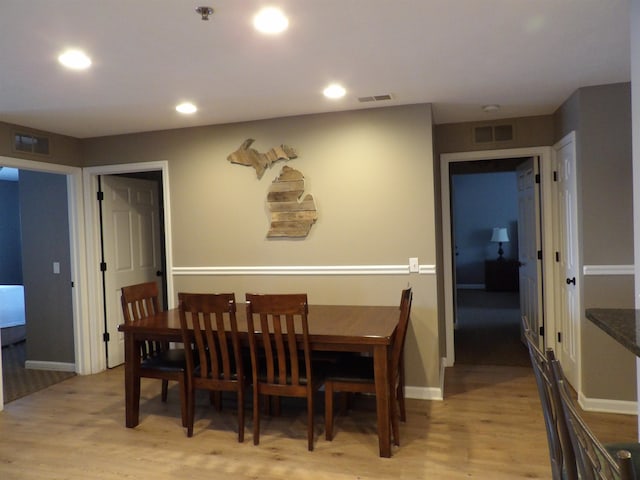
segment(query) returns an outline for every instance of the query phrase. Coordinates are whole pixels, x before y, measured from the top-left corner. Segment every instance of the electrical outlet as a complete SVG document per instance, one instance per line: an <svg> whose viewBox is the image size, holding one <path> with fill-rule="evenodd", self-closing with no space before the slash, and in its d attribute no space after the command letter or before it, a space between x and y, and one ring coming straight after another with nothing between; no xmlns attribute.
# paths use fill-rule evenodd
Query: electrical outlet
<svg viewBox="0 0 640 480"><path fill-rule="evenodd" d="M409 271L413 273L418 273L419 271L419 265L418 258L416 257L410 257L409 260Z"/></svg>

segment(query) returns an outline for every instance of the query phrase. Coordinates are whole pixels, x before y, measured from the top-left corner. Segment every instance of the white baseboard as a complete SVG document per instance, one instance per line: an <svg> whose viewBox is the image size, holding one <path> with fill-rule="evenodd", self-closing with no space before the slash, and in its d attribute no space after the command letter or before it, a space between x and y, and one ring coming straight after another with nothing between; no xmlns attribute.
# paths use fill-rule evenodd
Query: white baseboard
<svg viewBox="0 0 640 480"><path fill-rule="evenodd" d="M444 384L446 367L448 366L448 361L447 357L441 357L440 362L440 376L439 374L440 383L439 387L441 392L441 399L443 399L444 391Z"/></svg>
<svg viewBox="0 0 640 480"><path fill-rule="evenodd" d="M409 386L405 387L405 394L406 398L420 399L425 400L443 400L443 393L444 377L446 358L442 357L440 362L439 383L439 387L413 387Z"/></svg>
<svg viewBox="0 0 640 480"><path fill-rule="evenodd" d="M39 361L27 360L25 363L25 368L29 369L48 370L57 371L72 372L76 372L76 367L74 363L55 362L43 361Z"/></svg>
<svg viewBox="0 0 640 480"><path fill-rule="evenodd" d="M638 415L638 404L634 401L627 401L604 399L587 398L582 392L578 396L578 402L581 408L586 411L605 413L609 413L633 415Z"/></svg>
<svg viewBox="0 0 640 480"><path fill-rule="evenodd" d="M405 397L407 398L425 400L443 400L442 391L440 388L432 387L416 387L407 386L405 389Z"/></svg>

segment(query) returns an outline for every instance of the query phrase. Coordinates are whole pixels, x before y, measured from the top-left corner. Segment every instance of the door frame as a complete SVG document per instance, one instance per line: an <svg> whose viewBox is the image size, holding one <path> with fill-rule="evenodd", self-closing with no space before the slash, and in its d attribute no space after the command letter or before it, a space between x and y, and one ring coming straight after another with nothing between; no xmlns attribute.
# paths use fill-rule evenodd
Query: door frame
<svg viewBox="0 0 640 480"><path fill-rule="evenodd" d="M90 320L91 363L98 372L107 369L105 344L103 340L104 322L102 279L102 274L99 268L101 259L100 240L100 223L98 202L96 196L98 185L98 176L160 170L162 174L163 204L164 214L164 231L166 250L166 255L164 268L167 285L167 299L169 308L173 308L173 277L171 272L173 267L171 237L171 224L169 174L168 161L151 161L147 162L90 167L83 169L83 174L85 213L86 235L87 243L88 303L94 313Z"/></svg>
<svg viewBox="0 0 640 480"><path fill-rule="evenodd" d="M553 225L552 182L552 147L525 147L523 148L448 153L440 155L441 184L442 238L444 294L445 340L446 355L444 357L444 366L453 366L455 362L454 331L454 317L455 313L454 296L453 248L452 244L451 217L451 199L449 179L450 175L450 164L457 162L486 160L536 156L540 156L541 196L541 216L542 250L550 254L543 255L542 266L542 290L539 294L544 298L543 309L545 332L555 332L555 326L553 317L554 307L553 280L553 261L551 253L553 249L552 229ZM544 336L545 346L550 334Z"/></svg>
<svg viewBox="0 0 640 480"><path fill-rule="evenodd" d="M70 265L71 277L75 287L71 288L74 338L75 372L81 375L95 373L90 362L90 333L85 320L89 315L89 305L87 301L86 260L84 216L84 207L82 193L82 169L78 167L68 166L5 156L0 156L0 165L25 170L66 175L69 226L70 252ZM3 399L2 382L0 381L0 411L3 411ZM0 379L2 378L2 364L0 358Z"/></svg>

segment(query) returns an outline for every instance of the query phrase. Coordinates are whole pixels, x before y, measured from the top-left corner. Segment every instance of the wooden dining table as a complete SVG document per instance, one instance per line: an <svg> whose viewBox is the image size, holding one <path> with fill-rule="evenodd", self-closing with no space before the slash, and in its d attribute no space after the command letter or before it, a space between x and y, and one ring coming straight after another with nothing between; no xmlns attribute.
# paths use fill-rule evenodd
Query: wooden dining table
<svg viewBox="0 0 640 480"><path fill-rule="evenodd" d="M379 442L379 452L381 457L391 457L391 446L390 409L391 395L389 363L392 343L399 318L399 308L392 306L354 306L332 305L309 305L308 321L311 349L317 351L367 352L373 355L376 392L377 425ZM126 426L131 429L139 424L140 378L137 371L140 365L140 343L146 340L155 340L177 342L182 341L178 309L171 309L132 323L118 325L118 330L124 333L125 355L125 398ZM248 335L247 330L246 311L243 304L238 304L237 313L238 329L245 340Z"/></svg>

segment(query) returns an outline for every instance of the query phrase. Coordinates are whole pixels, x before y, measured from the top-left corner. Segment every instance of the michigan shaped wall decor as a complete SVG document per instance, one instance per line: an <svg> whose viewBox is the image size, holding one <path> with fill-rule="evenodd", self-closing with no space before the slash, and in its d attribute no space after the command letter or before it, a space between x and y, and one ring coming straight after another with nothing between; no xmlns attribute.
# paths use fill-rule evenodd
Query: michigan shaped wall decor
<svg viewBox="0 0 640 480"><path fill-rule="evenodd" d="M304 193L304 177L301 172L285 165L279 175L272 183L268 191L267 200L270 218L270 227L266 238L303 238L307 236L312 226L317 221L317 212L313 196L308 193L301 201L300 199ZM266 169L271 167L278 160L289 160L297 158L297 153L295 149L287 145L272 148L265 153L258 152L255 148L250 148L255 139L249 138L235 151L228 155L227 160L232 163L249 166L255 169L258 179L261 179Z"/></svg>
<svg viewBox="0 0 640 480"><path fill-rule="evenodd" d="M267 168L270 168L273 163L279 160L288 160L297 158L297 152L293 148L286 145L282 145L272 148L265 153L261 153L249 146L256 140L249 138L243 142L241 146L227 157L228 162L254 167L259 180L262 176Z"/></svg>
<svg viewBox="0 0 640 480"><path fill-rule="evenodd" d="M290 237L306 237L317 218L316 206L312 195L308 194L299 202L304 192L304 177L301 172L288 166L284 166L279 176L274 180L269 189L267 200L270 216L270 228L267 234L267 238Z"/></svg>

